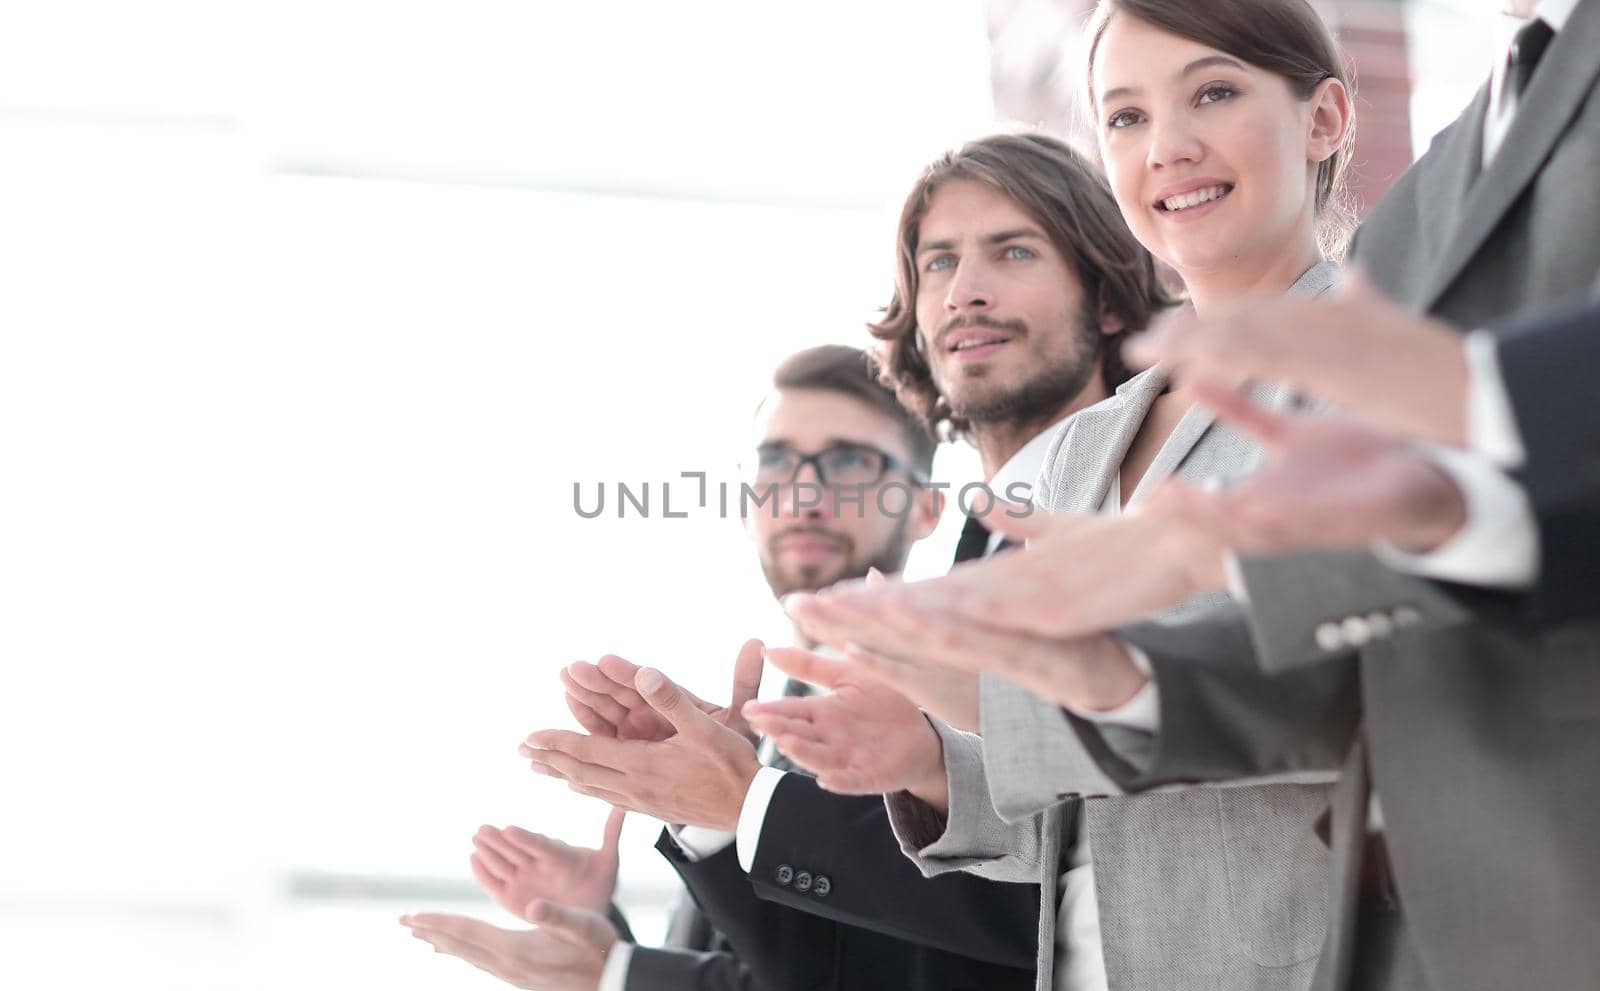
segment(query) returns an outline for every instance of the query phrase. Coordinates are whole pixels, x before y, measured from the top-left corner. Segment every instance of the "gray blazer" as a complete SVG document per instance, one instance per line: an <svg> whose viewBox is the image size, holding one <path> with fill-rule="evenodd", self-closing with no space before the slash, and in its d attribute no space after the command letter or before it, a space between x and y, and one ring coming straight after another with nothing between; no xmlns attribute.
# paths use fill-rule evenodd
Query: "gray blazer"
<svg viewBox="0 0 1600 991"><path fill-rule="evenodd" d="M1189 989L1295 989L1308 987L1326 927L1327 852L1311 827L1330 799L1326 772L1237 787L1196 789L1130 797L1099 767L1059 708L1002 679L986 677L981 681L981 739L942 728L951 796L948 823L936 819L907 795L890 796L891 815L904 848L929 874L961 869L1004 880L1040 882L1042 893L1038 988L1051 988L1062 836L1081 819L1081 834L1090 841L1108 981L1118 991ZM1131 378L1114 396L1067 419L1052 445L1035 488L1034 502L1045 510L1098 511L1133 439L1166 382L1158 369ZM1195 407L1179 422L1128 502L1135 505L1171 474L1194 480L1235 476L1252 469L1260 453L1254 443ZM1335 284L1337 267L1323 262L1303 275L1290 291L1318 295ZM1260 399L1278 407L1292 401L1284 390L1263 389ZM1201 610L1217 599L1186 602L1174 615Z"/></svg>
<svg viewBox="0 0 1600 991"><path fill-rule="evenodd" d="M1387 844L1409 933L1430 986L1441 991L1594 987L1600 977L1600 626L1575 624L1525 635L1488 627L1440 586L1389 571L1368 554L1297 554L1241 562L1251 610L1204 617L1185 630L1147 626L1124 632L1151 653L1162 688L1163 722L1147 761L1120 759L1089 726L1078 727L1120 784L1131 788L1295 768L1347 766L1333 809L1335 904L1319 987L1349 987L1368 777L1381 796ZM1479 149L1486 99L1484 92L1390 191L1358 233L1354 257L1381 286L1408 303L1467 328L1488 325L1594 294L1600 251L1600 0L1584 0L1549 47L1499 154L1481 174ZM1254 644L1259 668L1214 648L1242 637Z"/></svg>

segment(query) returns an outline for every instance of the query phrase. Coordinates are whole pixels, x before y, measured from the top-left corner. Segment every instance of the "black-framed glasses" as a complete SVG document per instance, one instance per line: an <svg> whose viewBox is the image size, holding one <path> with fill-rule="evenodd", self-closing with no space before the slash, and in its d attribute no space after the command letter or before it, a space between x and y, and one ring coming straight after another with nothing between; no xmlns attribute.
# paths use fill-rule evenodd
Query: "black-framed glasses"
<svg viewBox="0 0 1600 991"><path fill-rule="evenodd" d="M805 454L781 444L763 445L758 448L752 474L757 485L791 484L796 479L801 468L808 464L814 468L820 484L855 485L872 485L879 482L892 471L903 471L914 484L927 485L927 478L907 462L871 445L845 442L831 445L813 454Z"/></svg>

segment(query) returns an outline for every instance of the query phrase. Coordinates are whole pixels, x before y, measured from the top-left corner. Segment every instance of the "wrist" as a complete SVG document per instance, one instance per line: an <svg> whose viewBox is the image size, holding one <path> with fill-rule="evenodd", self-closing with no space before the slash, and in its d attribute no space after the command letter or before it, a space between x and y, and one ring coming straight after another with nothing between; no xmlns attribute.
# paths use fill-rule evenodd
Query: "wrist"
<svg viewBox="0 0 1600 991"><path fill-rule="evenodd" d="M709 827L728 833L736 833L745 802L761 765L759 761L753 758L747 763L741 762L731 780L731 786L721 791L719 805L714 814L717 821L705 824Z"/></svg>
<svg viewBox="0 0 1600 991"><path fill-rule="evenodd" d="M917 770L904 789L918 799L942 812L947 811L949 803L948 782L942 739L925 716L917 733L925 746L919 748L923 759L917 762Z"/></svg>

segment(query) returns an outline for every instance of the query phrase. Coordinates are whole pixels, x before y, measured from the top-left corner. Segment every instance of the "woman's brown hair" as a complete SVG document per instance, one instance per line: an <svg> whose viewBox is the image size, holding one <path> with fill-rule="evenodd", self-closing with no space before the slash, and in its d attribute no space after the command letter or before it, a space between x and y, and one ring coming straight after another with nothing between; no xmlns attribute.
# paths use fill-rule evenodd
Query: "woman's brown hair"
<svg viewBox="0 0 1600 991"><path fill-rule="evenodd" d="M906 199L898 224L895 290L881 320L867 326L879 343L876 354L886 383L893 387L904 405L919 415L934 430L959 435L970 425L953 414L934 383L915 320L919 273L915 263L920 225L935 192L946 183L958 180L978 181L1006 195L1036 220L1077 273L1090 322L1117 321L1121 332L1104 340L1102 372L1108 389L1113 389L1129 376L1119 357L1121 336L1144 329L1152 318L1174 302L1159 283L1152 258L1127 229L1103 174L1061 140L1039 133L1007 133L983 137L946 153L926 167Z"/></svg>

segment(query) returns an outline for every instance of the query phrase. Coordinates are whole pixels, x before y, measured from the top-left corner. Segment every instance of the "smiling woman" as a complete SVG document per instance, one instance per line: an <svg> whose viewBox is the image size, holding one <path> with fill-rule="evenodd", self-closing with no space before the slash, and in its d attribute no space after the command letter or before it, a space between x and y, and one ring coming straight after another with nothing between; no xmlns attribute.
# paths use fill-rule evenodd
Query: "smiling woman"
<svg viewBox="0 0 1600 991"><path fill-rule="evenodd" d="M1348 81L1334 40L1314 10L1303 0L1221 0L1198 7L1169 0L1104 0L1092 22L1088 72L1089 104L1103 161L1124 218L1142 244L1177 270L1195 300L1247 291L1281 291L1322 256L1338 257L1350 227L1341 184L1353 135Z"/></svg>

